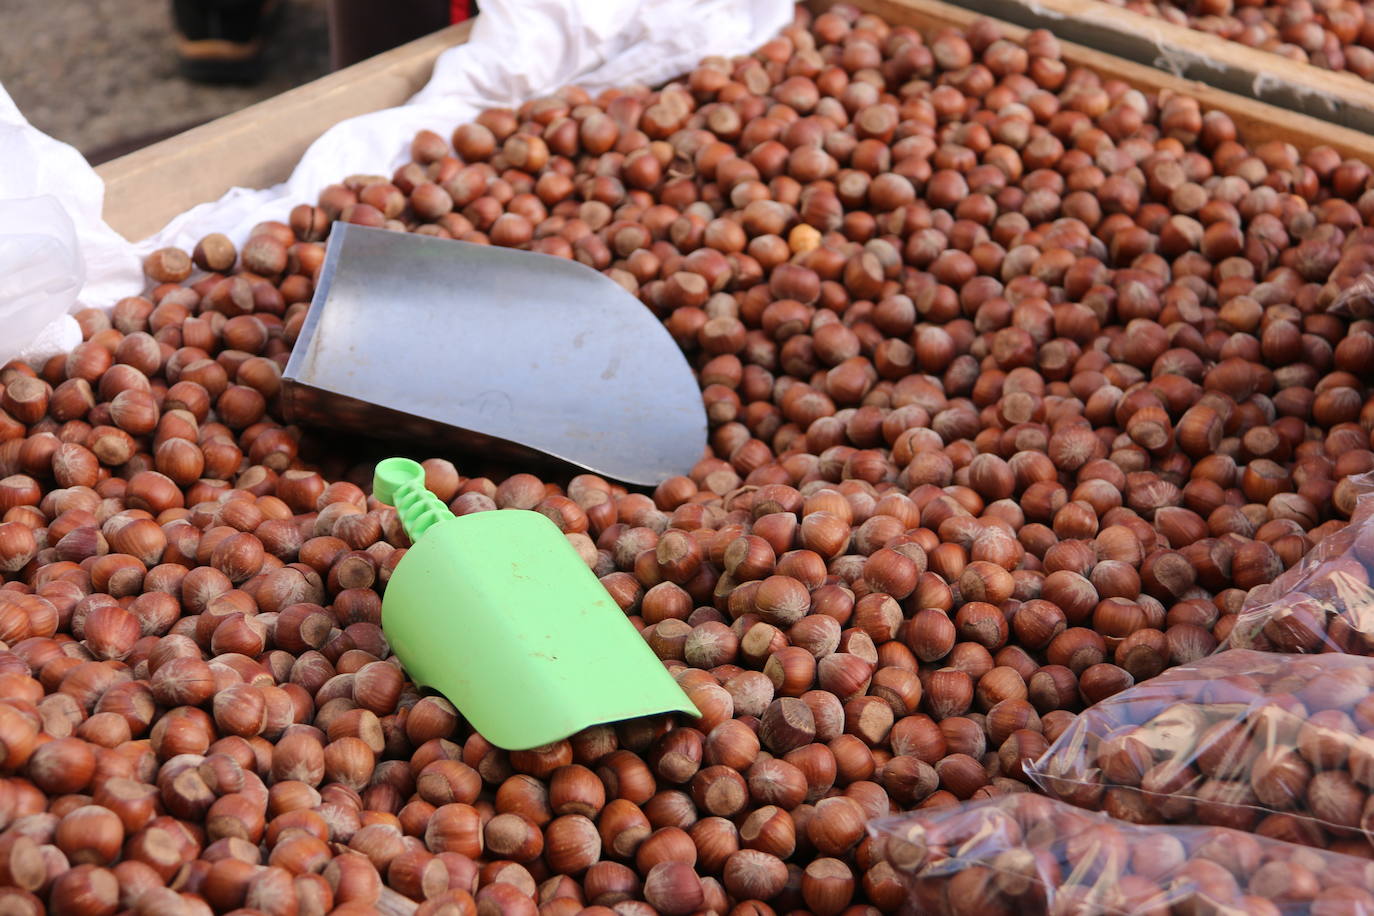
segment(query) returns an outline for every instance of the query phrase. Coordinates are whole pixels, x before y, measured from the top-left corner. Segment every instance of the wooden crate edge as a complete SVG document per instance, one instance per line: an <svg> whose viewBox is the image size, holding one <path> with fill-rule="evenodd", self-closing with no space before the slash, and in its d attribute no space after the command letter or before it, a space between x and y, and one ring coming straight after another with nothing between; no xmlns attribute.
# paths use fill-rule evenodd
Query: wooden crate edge
<svg viewBox="0 0 1374 916"><path fill-rule="evenodd" d="M170 219L198 204L219 198L232 187L266 187L284 180L309 145L328 128L347 118L400 104L427 83L435 60L444 50L467 41L473 23L466 22L442 30L362 62L111 161L95 169L105 183L103 215L107 222L125 237L137 241L161 229Z"/></svg>
<svg viewBox="0 0 1374 916"><path fill-rule="evenodd" d="M1327 70L1095 0L956 0L957 5L1024 27L1049 29L1062 39L1149 66L1159 67L1180 77L1202 81L1216 88L1356 129L1374 132L1374 85L1352 73Z"/></svg>
<svg viewBox="0 0 1374 916"><path fill-rule="evenodd" d="M1120 79L1140 90L1152 93L1171 91L1195 97L1204 108L1223 111L1233 118L1247 143L1256 144L1271 140L1290 143L1302 150L1320 144L1328 145L1345 157L1356 158L1374 166L1374 136L1346 127L1187 79L1165 71L1067 41L1061 41L1065 62ZM809 0L808 7L819 11L844 1L892 22L927 29L950 27L965 29L978 19L995 18L938 0ZM1002 21L1004 33L1013 40L1023 38L1029 29Z"/></svg>

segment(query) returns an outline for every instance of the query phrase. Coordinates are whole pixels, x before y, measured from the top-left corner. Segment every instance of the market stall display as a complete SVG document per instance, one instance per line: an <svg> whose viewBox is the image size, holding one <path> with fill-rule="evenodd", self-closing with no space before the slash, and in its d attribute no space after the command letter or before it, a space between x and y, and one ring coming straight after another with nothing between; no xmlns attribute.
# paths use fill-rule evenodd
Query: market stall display
<svg viewBox="0 0 1374 916"><path fill-rule="evenodd" d="M1374 324L1330 309L1361 277L1330 275L1370 253L1370 165L1314 138L1301 147L1179 91L1151 92L1067 61L1050 33L1004 34L989 20L923 32L840 3L798 20L750 56L710 59L669 85L589 93L575 88L482 115L452 131L413 134L411 160L389 175L346 175L238 243L219 233L148 256L146 294L78 314L84 342L39 366L0 369L0 696L1 908L20 913L208 912L621 913L896 912L909 888L865 823L893 812L1013 795L988 805L1032 805L1025 765L1073 727L1076 713L1181 664L1204 663L1236 627L1247 597L1350 523L1358 475L1374 468ZM410 544L394 510L367 494L374 467L354 447L281 422L278 388L335 221L572 258L606 273L662 320L695 369L711 427L708 456L645 493L588 474L534 474L425 456L426 486L456 514L534 509L553 521L702 714L597 726L542 748L504 752L473 731L450 704L411 685L381 630L382 593Z"/></svg>

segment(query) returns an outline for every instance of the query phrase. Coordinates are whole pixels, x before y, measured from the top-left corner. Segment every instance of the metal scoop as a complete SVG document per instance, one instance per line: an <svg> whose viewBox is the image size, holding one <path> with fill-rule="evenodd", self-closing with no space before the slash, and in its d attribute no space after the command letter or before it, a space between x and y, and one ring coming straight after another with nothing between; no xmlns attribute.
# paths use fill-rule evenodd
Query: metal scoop
<svg viewBox="0 0 1374 916"><path fill-rule="evenodd" d="M681 712L698 717L697 709L561 532L549 519L537 512L521 510L488 511L457 517L424 486L424 468L409 459L391 458L376 465L373 495L395 507L412 544L388 581L382 608L382 630L415 684L442 692L484 738L501 748L517 750L546 745L593 725L660 713Z"/></svg>
<svg viewBox="0 0 1374 916"><path fill-rule="evenodd" d="M413 441L513 461L541 453L627 483L652 486L671 476L687 473L704 453L707 425L699 388L683 354L657 318L642 303L609 278L577 262L536 253L335 223L310 309L283 376L282 407L291 422L334 428L366 436Z"/></svg>

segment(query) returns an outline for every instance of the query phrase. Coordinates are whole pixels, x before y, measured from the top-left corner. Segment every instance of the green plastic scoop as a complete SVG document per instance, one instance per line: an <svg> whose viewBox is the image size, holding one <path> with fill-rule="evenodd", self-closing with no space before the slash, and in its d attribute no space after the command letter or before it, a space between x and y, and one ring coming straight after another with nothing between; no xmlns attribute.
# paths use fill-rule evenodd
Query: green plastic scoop
<svg viewBox="0 0 1374 916"><path fill-rule="evenodd" d="M519 510L488 511L457 517L424 486L424 468L407 458L389 458L375 468L374 496L396 508L412 544L386 584L381 625L395 653L417 686L433 688L449 699L483 737L500 748L518 750L547 745L592 725L673 711L701 715L556 525L539 512Z"/></svg>

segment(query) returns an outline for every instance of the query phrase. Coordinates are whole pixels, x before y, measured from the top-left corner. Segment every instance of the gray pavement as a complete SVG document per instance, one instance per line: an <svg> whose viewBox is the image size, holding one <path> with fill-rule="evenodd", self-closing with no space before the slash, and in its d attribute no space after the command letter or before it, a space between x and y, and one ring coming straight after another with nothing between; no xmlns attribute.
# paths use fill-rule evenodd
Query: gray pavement
<svg viewBox="0 0 1374 916"><path fill-rule="evenodd" d="M265 80L251 87L215 87L190 83L178 75L173 52L170 0L0 0L0 81L33 125L93 156L102 159L228 113L328 73L329 56L326 0L288 0L267 47Z"/></svg>

